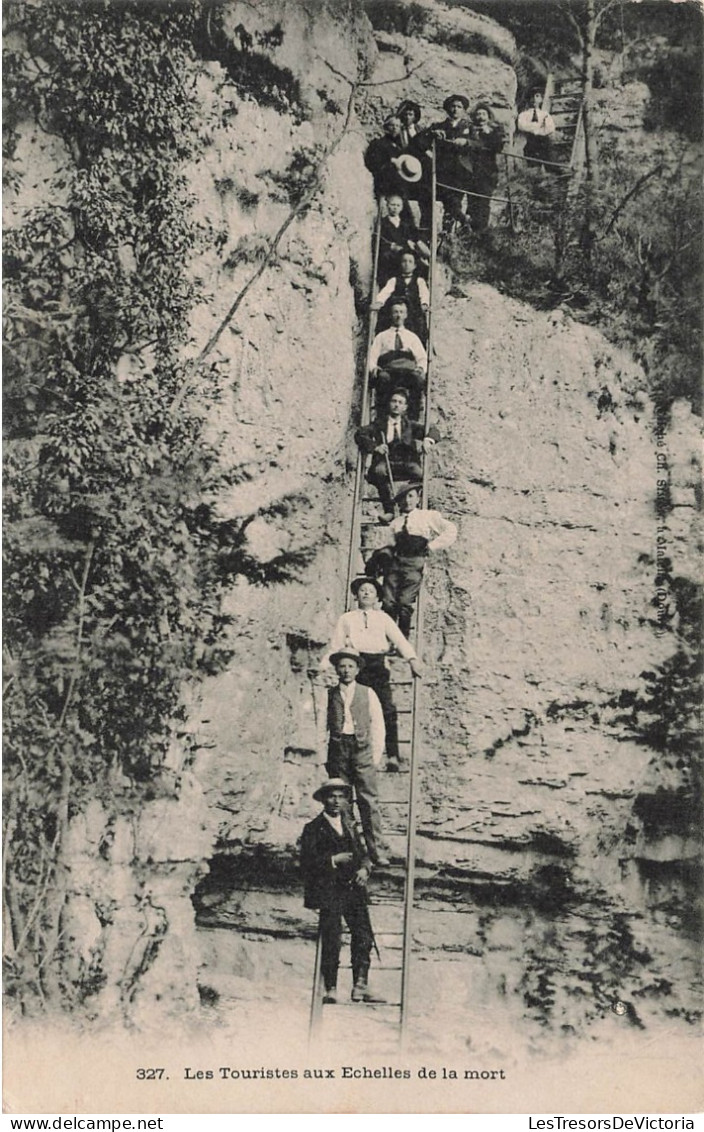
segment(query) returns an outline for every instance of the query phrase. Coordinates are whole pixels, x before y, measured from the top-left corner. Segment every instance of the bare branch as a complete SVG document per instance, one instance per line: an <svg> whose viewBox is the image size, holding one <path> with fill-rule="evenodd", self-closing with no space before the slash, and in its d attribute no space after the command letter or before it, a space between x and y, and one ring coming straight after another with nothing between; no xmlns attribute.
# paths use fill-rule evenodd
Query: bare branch
<svg viewBox="0 0 704 1132"><path fill-rule="evenodd" d="M585 40L583 30L570 8L565 4L558 4L558 8L572 26L577 37L580 48L583 50L585 45Z"/></svg>
<svg viewBox="0 0 704 1132"><path fill-rule="evenodd" d="M427 61L423 60L415 66L410 69L407 65L405 73L397 78L375 81L377 82L358 80L360 79L353 80L333 66L329 61L320 56L318 56L322 63L330 69L336 76L357 89L364 88L373 88L393 84L404 81L423 67Z"/></svg>
<svg viewBox="0 0 704 1132"><path fill-rule="evenodd" d="M185 379L170 406L172 413L177 410L198 367L212 350L242 304L248 293L270 264L276 253L281 240L292 223L310 205L320 189L325 168L329 160L339 147L348 132L358 88L356 84L350 89L343 127L323 153L315 171L310 187L298 203L293 207L268 244L265 255L257 268L238 293L228 311L189 368Z"/></svg>
<svg viewBox="0 0 704 1132"><path fill-rule="evenodd" d="M600 9L595 15L594 26L597 30L605 14L615 6L621 0L607 0L603 8Z"/></svg>
<svg viewBox="0 0 704 1132"><path fill-rule="evenodd" d="M649 179L661 172L665 168L662 162L641 176L632 188L622 199L612 214L611 218L601 237L598 238L603 238L609 234L626 205L632 200Z"/></svg>

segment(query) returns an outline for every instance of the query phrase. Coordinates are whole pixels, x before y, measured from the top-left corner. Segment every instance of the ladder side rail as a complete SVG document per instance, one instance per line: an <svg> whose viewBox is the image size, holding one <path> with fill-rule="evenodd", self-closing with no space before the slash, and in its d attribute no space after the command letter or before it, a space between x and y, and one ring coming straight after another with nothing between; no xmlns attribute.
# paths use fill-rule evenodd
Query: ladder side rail
<svg viewBox="0 0 704 1132"><path fill-rule="evenodd" d="M548 114L550 111L552 99L555 93L555 82L553 72L548 72L546 79L542 105Z"/></svg>
<svg viewBox="0 0 704 1132"><path fill-rule="evenodd" d="M361 529L362 497L364 490L364 473L366 456L358 450L356 464L351 527L348 555L345 594L345 611L352 607L350 586L356 572L355 565L361 542ZM369 423L370 407L369 370L369 358L374 339L377 321L377 312L370 309L366 351L365 355L360 416L360 426ZM378 207L373 259L370 308L375 300L378 288L377 279L381 232L381 201Z"/></svg>
<svg viewBox="0 0 704 1132"><path fill-rule="evenodd" d="M402 949L399 1044L404 1049L407 1040L410 990L410 964L411 960L415 873L415 835L417 800L417 756L419 732L420 698L419 681L414 678L412 689L412 726L409 759L409 790ZM430 418L433 314L433 301L436 267L437 240L436 173L435 145L433 145L431 161L431 252L429 279L430 305L428 315L426 395L425 400L424 429L428 430ZM416 603L416 613L413 643L417 653L422 643L422 598L423 590L422 585ZM423 473L421 507L426 508L428 491L428 461L423 459Z"/></svg>
<svg viewBox="0 0 704 1132"><path fill-rule="evenodd" d="M578 162L579 152L583 145L583 140L584 128L583 124L584 98L580 102L579 110L570 159L570 166L572 170L576 171Z"/></svg>

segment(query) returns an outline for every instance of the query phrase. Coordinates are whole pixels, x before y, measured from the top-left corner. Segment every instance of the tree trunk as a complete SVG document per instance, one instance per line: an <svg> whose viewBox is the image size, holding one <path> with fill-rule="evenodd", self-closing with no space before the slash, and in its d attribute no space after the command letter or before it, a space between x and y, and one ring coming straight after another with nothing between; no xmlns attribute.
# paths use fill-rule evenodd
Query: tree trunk
<svg viewBox="0 0 704 1132"><path fill-rule="evenodd" d="M598 188L599 178L598 153L593 120L594 58L597 23L596 12L596 0L586 0L586 17L583 40L583 62L584 94L583 125L585 137L585 160L587 184L594 189Z"/></svg>
<svg viewBox="0 0 704 1132"><path fill-rule="evenodd" d="M585 148L585 183L584 214L581 238L580 242L588 265L589 265L595 237L594 230L594 204L599 182L598 154L593 115L593 104L594 56L597 25L596 0L586 0L584 14L583 43L583 71L584 89L583 112L582 116Z"/></svg>

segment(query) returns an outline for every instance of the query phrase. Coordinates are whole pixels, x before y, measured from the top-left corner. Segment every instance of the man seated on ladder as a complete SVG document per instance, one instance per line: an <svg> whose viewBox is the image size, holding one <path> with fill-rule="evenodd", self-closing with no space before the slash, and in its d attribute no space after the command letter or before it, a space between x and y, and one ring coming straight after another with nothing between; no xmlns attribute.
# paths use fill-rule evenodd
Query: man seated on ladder
<svg viewBox="0 0 704 1132"><path fill-rule="evenodd" d="M355 433L355 442L365 455L371 454L372 458L366 479L377 489L384 511L384 521L389 522L394 518L393 499L397 484L419 480L422 474L420 461L422 453L429 454L441 435L433 425L426 429L423 425L409 419L408 412L409 395L406 389L399 386L392 391L386 414L379 414L371 424L358 428Z"/></svg>
<svg viewBox="0 0 704 1132"><path fill-rule="evenodd" d="M341 778L354 788L363 832L369 856L373 863L384 866L389 864L387 849L382 839L381 817L378 803L377 768L381 764L385 743L385 727L383 714L378 697L372 689L356 681L362 664L359 651L350 647L345 647L330 655L330 662L337 674L339 685L328 689L326 726L327 734L327 761L325 765L329 776Z"/></svg>
<svg viewBox="0 0 704 1132"><path fill-rule="evenodd" d="M408 311L407 301L400 299L392 302L390 311L391 327L375 335L369 355L370 379L377 392L378 404L385 409L392 389L402 383L409 391L409 405L411 418L418 419L421 397L424 390L428 362L426 350L419 338L405 327Z"/></svg>
<svg viewBox="0 0 704 1132"><path fill-rule="evenodd" d="M304 903L306 908L318 909L320 913L321 974L324 990L323 1003L331 1004L337 1003L337 979L340 955L342 917L347 922L351 937L351 959L353 978L352 1001L367 1001L369 997L367 983L371 952L374 940L368 911L366 884L372 869L372 864L347 814L352 789L343 779L333 777L321 785L312 797L323 804L323 811L303 828L300 860L304 883Z"/></svg>
<svg viewBox="0 0 704 1132"><path fill-rule="evenodd" d="M422 493L422 483L408 484L396 493L396 500L403 513L390 524L391 544L375 550L366 565L366 572L373 576L383 575L383 608L398 624L405 636L409 635L414 603L419 593L428 554L447 548L455 542L457 535L457 526L437 511L418 508Z"/></svg>
<svg viewBox="0 0 704 1132"><path fill-rule="evenodd" d="M407 318L406 323L410 331L416 334L427 347L427 317L430 305L430 297L427 283L417 271L417 263L415 255L409 251L400 255L398 273L389 279L379 292L371 309L380 311L378 324L379 330L388 326L385 305L390 309L394 301L403 299L407 305Z"/></svg>
<svg viewBox="0 0 704 1132"><path fill-rule="evenodd" d="M373 689L381 705L385 726L386 769L393 773L400 769L397 710L393 699L387 657L391 649L395 649L402 658L407 660L414 678L422 677L422 664L414 649L388 614L375 607L382 597L382 587L376 579L363 575L353 579L350 588L357 601L358 608L345 613L339 618L331 640L328 653L321 659L320 668L324 672L329 654L347 645L359 651L363 664L356 681Z"/></svg>

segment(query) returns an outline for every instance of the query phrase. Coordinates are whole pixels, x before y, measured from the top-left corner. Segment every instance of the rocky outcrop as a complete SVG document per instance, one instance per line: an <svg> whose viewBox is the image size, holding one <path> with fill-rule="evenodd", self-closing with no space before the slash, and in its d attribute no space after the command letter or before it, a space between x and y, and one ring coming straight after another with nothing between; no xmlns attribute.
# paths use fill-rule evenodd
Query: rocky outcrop
<svg viewBox="0 0 704 1132"><path fill-rule="evenodd" d="M459 524L459 540L428 567L422 724L418 942L427 974L418 1000L421 1017L441 1016L447 1043L463 1041L467 1003L493 1026L501 1050L515 1033L583 1036L623 1000L630 1026L690 1018L695 958L687 909L694 881L693 846L657 817L682 796L682 781L644 740L649 673L676 654L678 578L694 578L690 529L698 487L695 425L686 405L676 405L665 445L673 509L667 517L669 620L661 626L656 605L658 444L643 375L632 360L560 310L542 314L479 284L460 291L446 282L434 315L433 412L447 438L436 450L430 501ZM192 317L192 355L222 327L210 357L223 376L221 398L208 417L231 486L216 499L222 516L247 519L245 551L261 569L262 585L240 578L229 595L231 665L207 684L184 725L199 744L192 766L175 747L158 786L133 813L115 818L101 801L73 820L70 851L73 897L65 929L75 951L75 972L99 1015L121 1012L143 1025L150 1014L196 1009L199 965L203 1000L246 1015L245 999L274 987L284 971L303 999L311 970L295 870L295 847L320 771L319 700L310 673L345 602L344 583L351 500L351 424L355 419L373 207L371 180L361 161L368 131L404 96L432 111L452 89L495 102L510 120L516 87L510 37L491 21L429 2L411 7L422 28L404 25L403 5L367 4L376 35L357 2L233 1L205 29L197 85L207 145L188 173L205 242L192 271L207 293ZM316 169L322 185L311 208L292 216ZM263 585L283 562L297 567L297 580ZM290 217L271 263L254 281L262 256ZM375 84L361 87L347 117L351 83ZM194 893L203 929L197 933L190 901ZM487 1025L473 1048L492 1045ZM676 881L658 867L680 865Z"/></svg>
<svg viewBox="0 0 704 1132"><path fill-rule="evenodd" d="M657 755L644 743L631 707L644 696L647 673L674 653L672 633L659 633L655 605L656 447L644 376L629 357L562 312L540 313L480 285L444 296L436 323L433 404L447 439L438 449L430 500L461 527L457 544L427 569L426 644L418 849L421 884L439 914L419 913L432 949L478 955L487 996L509 994L514 1012L579 1033L625 999L631 1020L687 1014L688 977L676 988L666 931L679 923L678 961L693 972L694 956L687 935L687 879L671 890L666 921L661 920L662 888L656 893L643 862L648 834L637 834ZM324 570L341 577L346 545L329 543L311 568L305 589L249 602L244 636L233 643L238 659L207 699L208 732L229 769L221 803L228 813L223 828L221 871L204 890L203 923L248 925L285 935L306 930L294 905L277 894L275 925L264 897L246 894L282 872L295 885L292 857L319 767L314 748L315 695L305 671L345 598L338 586L336 604L316 597L315 576ZM685 836L670 835L669 858L693 863L696 850ZM237 917L231 922L226 891L235 876ZM469 917L445 921L442 909L467 911ZM237 748L228 759L224 749L237 726ZM263 719L259 704L266 694L274 709Z"/></svg>

